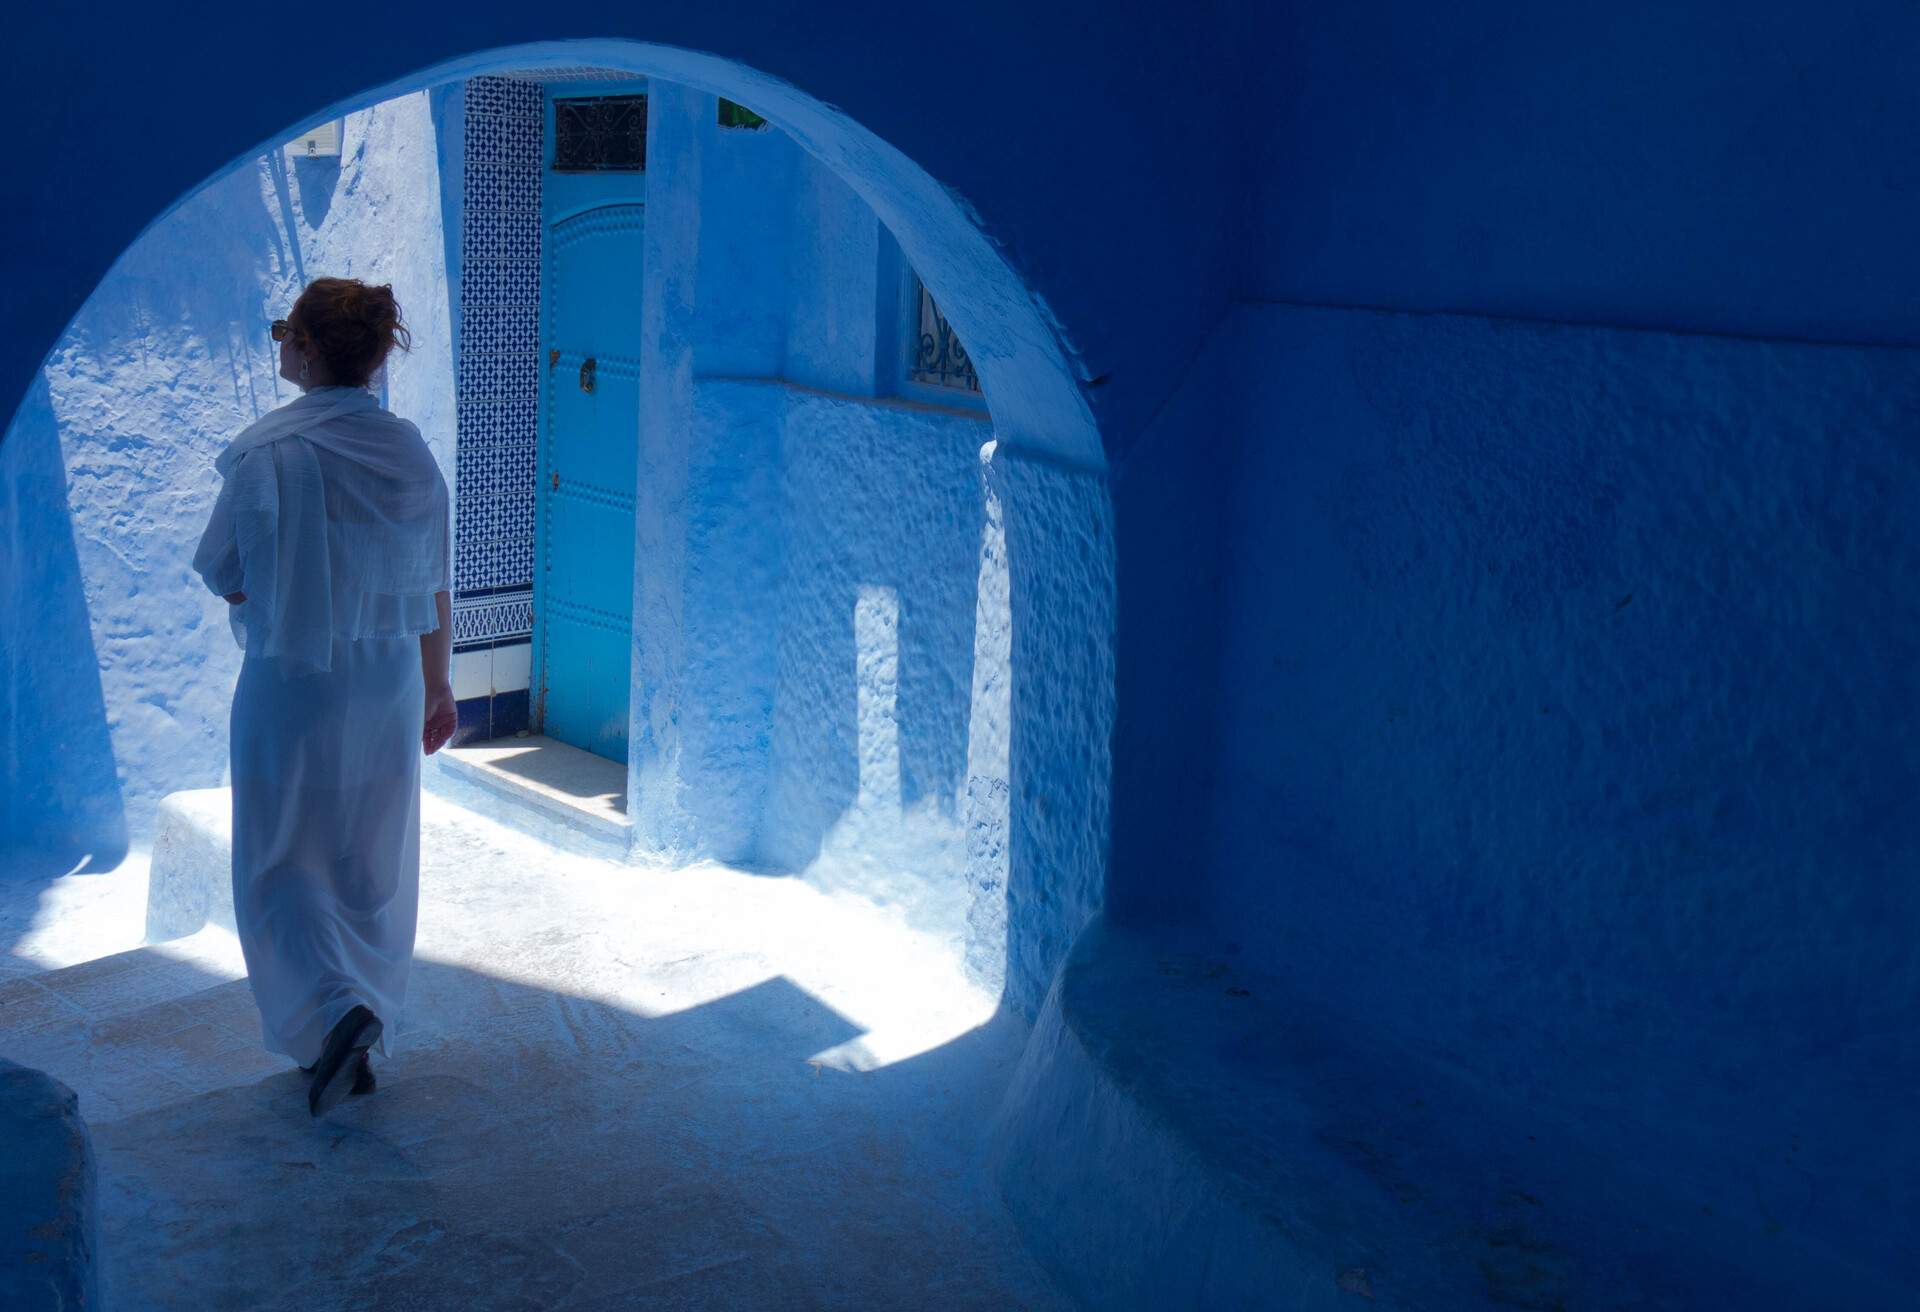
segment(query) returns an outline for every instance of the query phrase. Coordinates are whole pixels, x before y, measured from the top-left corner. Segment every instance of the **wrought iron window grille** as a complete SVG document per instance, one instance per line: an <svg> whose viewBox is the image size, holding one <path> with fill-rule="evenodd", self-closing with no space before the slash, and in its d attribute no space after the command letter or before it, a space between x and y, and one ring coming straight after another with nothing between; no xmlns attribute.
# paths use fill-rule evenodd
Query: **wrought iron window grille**
<svg viewBox="0 0 1920 1312"><path fill-rule="evenodd" d="M559 172L645 171L647 100L645 94L555 98L555 150L553 170Z"/></svg>
<svg viewBox="0 0 1920 1312"><path fill-rule="evenodd" d="M913 359L908 372L910 381L978 394L980 390L979 380L972 360L928 290L916 276L913 280L917 297L917 309Z"/></svg>

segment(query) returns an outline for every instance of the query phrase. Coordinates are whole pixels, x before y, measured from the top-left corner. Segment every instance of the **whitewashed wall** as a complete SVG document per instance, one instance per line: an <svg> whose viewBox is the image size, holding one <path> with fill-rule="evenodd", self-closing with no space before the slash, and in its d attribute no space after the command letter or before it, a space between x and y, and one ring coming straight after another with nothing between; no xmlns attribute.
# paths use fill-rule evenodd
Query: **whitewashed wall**
<svg viewBox="0 0 1920 1312"><path fill-rule="evenodd" d="M158 797L174 790L220 784L226 765L228 705L239 659L220 602L192 574L190 560L218 483L211 462L230 436L299 393L277 374L277 348L266 332L310 279L328 274L391 283L413 333L414 350L391 363L384 384L391 409L419 424L451 478L454 423L450 314L435 123L428 92L388 101L346 118L340 158L288 160L276 150L215 180L147 230L94 292L52 354L43 375L51 407L22 419L55 426L66 468L69 504L116 766L133 840L145 838Z"/></svg>

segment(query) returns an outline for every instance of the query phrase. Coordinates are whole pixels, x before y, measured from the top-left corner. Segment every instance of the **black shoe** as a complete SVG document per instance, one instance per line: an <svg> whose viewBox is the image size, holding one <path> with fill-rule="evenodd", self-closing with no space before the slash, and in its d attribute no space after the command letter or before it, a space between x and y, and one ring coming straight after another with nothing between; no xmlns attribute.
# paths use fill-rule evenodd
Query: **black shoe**
<svg viewBox="0 0 1920 1312"><path fill-rule="evenodd" d="M373 1093L376 1088L376 1081L370 1065L370 1059L363 1052L352 1086L349 1091L350 1095L363 1095ZM310 1076L315 1068L311 1066L299 1066L299 1072Z"/></svg>
<svg viewBox="0 0 1920 1312"><path fill-rule="evenodd" d="M316 1118L331 1110L348 1092L357 1079L367 1049L379 1041L384 1029L380 1021L365 1005L356 1005L329 1033L321 1055L315 1064L308 1093L310 1114Z"/></svg>

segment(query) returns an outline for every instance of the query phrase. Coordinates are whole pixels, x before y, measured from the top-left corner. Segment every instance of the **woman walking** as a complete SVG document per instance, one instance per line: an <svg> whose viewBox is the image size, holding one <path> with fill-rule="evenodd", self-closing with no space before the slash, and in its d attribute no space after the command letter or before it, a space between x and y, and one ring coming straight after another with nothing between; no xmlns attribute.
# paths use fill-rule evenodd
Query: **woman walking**
<svg viewBox="0 0 1920 1312"><path fill-rule="evenodd" d="M310 283L271 334L280 344L280 373L304 392L238 434L215 463L224 481L193 564L209 587L228 601L234 631L245 652L231 711L232 871L236 923L268 1049L291 1057L310 1073L309 1111L321 1116L347 1094L373 1091L369 1049L385 1056L404 1001L417 915L420 757L444 746L456 723L450 683L450 548L447 486L416 426L384 409L366 387L393 347L411 345L390 287L322 277Z"/></svg>

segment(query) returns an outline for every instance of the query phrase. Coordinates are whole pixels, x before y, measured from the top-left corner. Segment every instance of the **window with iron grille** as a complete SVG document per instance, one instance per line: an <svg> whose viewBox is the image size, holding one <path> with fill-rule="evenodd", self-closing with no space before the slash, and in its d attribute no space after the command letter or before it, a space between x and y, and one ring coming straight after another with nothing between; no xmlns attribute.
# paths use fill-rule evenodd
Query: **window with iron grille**
<svg viewBox="0 0 1920 1312"><path fill-rule="evenodd" d="M555 99L555 149L553 169L557 172L645 171L647 104L646 95L612 95Z"/></svg>
<svg viewBox="0 0 1920 1312"><path fill-rule="evenodd" d="M978 394L980 386L973 362L924 284L914 275L912 282L917 309L914 321L915 331L910 344L909 378L913 382Z"/></svg>

